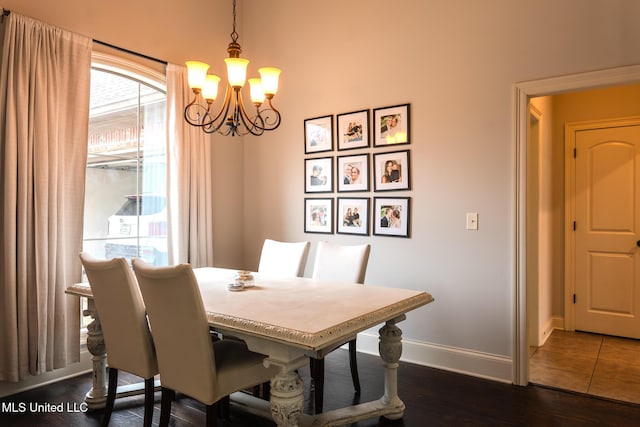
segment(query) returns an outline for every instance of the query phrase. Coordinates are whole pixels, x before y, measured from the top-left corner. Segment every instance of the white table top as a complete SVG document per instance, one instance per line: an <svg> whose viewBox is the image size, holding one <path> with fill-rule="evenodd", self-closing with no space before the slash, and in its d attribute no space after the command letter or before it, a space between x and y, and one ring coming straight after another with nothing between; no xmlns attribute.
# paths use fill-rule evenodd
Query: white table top
<svg viewBox="0 0 640 427"><path fill-rule="evenodd" d="M207 267L193 269L199 283L204 305L210 325L228 333L236 332L264 338L302 349L313 351L328 347L373 326L401 316L405 313L434 301L428 292L348 283L314 280L306 278L295 278L287 279L262 277L255 273L255 286L239 292L232 292L227 289L237 272L229 269ZM88 283L79 283L68 288L66 293L91 298L92 294Z"/></svg>
<svg viewBox="0 0 640 427"><path fill-rule="evenodd" d="M255 273L255 286L239 292L227 291L227 284L231 282L236 272L232 270L213 268L197 268L194 272L198 280L209 322L212 326L258 335L267 335L272 339L306 349L318 350L378 324L394 318L432 301L432 296L426 292L366 285L315 280L304 278L287 279L262 277Z"/></svg>

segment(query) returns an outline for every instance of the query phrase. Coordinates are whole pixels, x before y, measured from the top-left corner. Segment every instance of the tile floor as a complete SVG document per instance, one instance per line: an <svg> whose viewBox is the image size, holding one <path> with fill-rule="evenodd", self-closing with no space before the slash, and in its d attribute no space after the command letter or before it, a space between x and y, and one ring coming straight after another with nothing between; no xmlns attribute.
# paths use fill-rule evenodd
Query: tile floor
<svg viewBox="0 0 640 427"><path fill-rule="evenodd" d="M532 383L595 395L607 398L640 404L640 340L628 339L581 332L568 332L560 330L555 330L542 347L530 349L529 379Z"/></svg>

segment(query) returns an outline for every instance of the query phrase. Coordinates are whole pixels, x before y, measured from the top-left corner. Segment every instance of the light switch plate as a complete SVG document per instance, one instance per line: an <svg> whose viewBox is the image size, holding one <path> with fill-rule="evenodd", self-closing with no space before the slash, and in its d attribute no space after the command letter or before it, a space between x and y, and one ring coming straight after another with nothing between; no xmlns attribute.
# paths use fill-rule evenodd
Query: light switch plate
<svg viewBox="0 0 640 427"><path fill-rule="evenodd" d="M466 215L466 226L467 230L478 230L478 213L476 212L468 212Z"/></svg>

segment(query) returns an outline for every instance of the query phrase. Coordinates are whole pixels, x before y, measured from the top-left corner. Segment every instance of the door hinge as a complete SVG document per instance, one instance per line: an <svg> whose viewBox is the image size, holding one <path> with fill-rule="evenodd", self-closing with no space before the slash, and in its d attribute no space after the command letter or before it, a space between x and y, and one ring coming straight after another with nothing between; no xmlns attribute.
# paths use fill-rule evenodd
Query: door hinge
<svg viewBox="0 0 640 427"><path fill-rule="evenodd" d="M573 150L573 157L576 158L577 156L577 150L575 147Z"/></svg>
<svg viewBox="0 0 640 427"><path fill-rule="evenodd" d="M576 221L573 221L573 231L577 230L576 229Z"/></svg>
<svg viewBox="0 0 640 427"><path fill-rule="evenodd" d="M573 297L573 302L575 305L576 301L576 295L574 292Z"/></svg>

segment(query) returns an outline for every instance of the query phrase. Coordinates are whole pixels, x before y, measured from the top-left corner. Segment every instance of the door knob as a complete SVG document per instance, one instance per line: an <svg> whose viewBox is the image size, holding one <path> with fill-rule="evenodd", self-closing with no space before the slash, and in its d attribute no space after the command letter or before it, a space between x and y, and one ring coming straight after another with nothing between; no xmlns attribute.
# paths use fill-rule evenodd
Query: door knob
<svg viewBox="0 0 640 427"><path fill-rule="evenodd" d="M637 241L637 246L640 247L640 240Z"/></svg>

